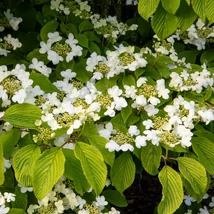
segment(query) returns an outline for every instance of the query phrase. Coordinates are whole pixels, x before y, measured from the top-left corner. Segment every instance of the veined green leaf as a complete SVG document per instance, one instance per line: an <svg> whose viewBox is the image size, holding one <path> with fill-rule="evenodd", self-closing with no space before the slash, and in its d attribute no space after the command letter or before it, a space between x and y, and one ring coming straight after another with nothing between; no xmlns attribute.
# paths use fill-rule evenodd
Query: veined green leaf
<svg viewBox="0 0 214 214"><path fill-rule="evenodd" d="M182 181L180 175L174 170L170 167L168 166L164 166L162 170L160 172L158 176L163 188L162 191L162 199L158 207L158 213L161 214L171 214L175 212L179 207L183 201L183 197L184 197Z"/></svg>
<svg viewBox="0 0 214 214"><path fill-rule="evenodd" d="M161 0L162 6L166 11L172 14L175 14L178 9L180 5L180 0Z"/></svg>
<svg viewBox="0 0 214 214"><path fill-rule="evenodd" d="M76 157L80 160L83 171L88 182L94 189L96 195L99 195L105 186L107 174L107 169L103 159L103 157L99 151L95 148L90 145L87 144L82 142L79 142L75 144L75 148L74 152Z"/></svg>
<svg viewBox="0 0 214 214"><path fill-rule="evenodd" d="M108 165L112 166L115 158L115 152L109 152L105 147L105 146L108 141L107 139L101 136L96 135L92 135L88 137L90 144L97 148L101 153L105 161Z"/></svg>
<svg viewBox="0 0 214 214"><path fill-rule="evenodd" d="M158 146L153 145L152 143L148 143L146 146L141 148L141 161L144 168L149 174L154 175L158 174L158 169L160 165L161 156L162 154L162 150L160 145Z"/></svg>
<svg viewBox="0 0 214 214"><path fill-rule="evenodd" d="M4 115L3 120L8 122L13 125L17 127L20 127L33 129L37 129L37 126L35 125L35 121L40 119L42 115L41 113L41 109L38 107L34 105L26 103L22 103L24 104L17 104L13 105L6 110Z"/></svg>
<svg viewBox="0 0 214 214"><path fill-rule="evenodd" d="M184 187L188 195L190 195L199 203L201 201L205 194L208 190L210 186L210 176L207 176L208 180L207 185L205 190L199 194L196 193L193 189L191 185L188 180L183 177L182 174L180 174L182 181Z"/></svg>
<svg viewBox="0 0 214 214"><path fill-rule="evenodd" d="M210 24L214 22L214 15L213 10L214 12L214 1L212 0L206 0L206 15L208 19L210 22Z"/></svg>
<svg viewBox="0 0 214 214"><path fill-rule="evenodd" d="M28 145L23 147L16 152L13 158L13 160L12 165L15 172L15 176L18 182L22 184L24 186L32 186L33 167L35 163L35 162L40 155L41 153L40 148L35 144L30 144Z"/></svg>
<svg viewBox="0 0 214 214"><path fill-rule="evenodd" d="M66 159L65 166L65 170L64 175L68 178L72 180L73 180L75 187L75 191L76 191L81 195L82 195L91 188L90 187L90 186L86 179L82 169L80 161L76 157L74 154L74 151L69 149L63 149L63 154L64 154Z"/></svg>
<svg viewBox="0 0 214 214"><path fill-rule="evenodd" d="M173 33L174 33L178 26L178 21L177 17L171 14L166 11L160 6L159 6L152 20L151 24L154 31L160 39L164 39L171 35Z"/></svg>
<svg viewBox="0 0 214 214"><path fill-rule="evenodd" d="M192 146L195 153L197 154L198 158L199 161L210 174L214 174L214 143L213 143L206 138L204 137L194 137L196 138L192 138Z"/></svg>
<svg viewBox="0 0 214 214"><path fill-rule="evenodd" d="M64 172L65 157L64 156L61 148L57 147L55 147L48 150L42 153L42 154L37 160L34 165L33 170L33 186L34 192L36 197L40 200L52 189L55 184L63 174Z"/></svg>
<svg viewBox="0 0 214 214"><path fill-rule="evenodd" d="M203 22L205 22L206 16L206 1L196 0L191 0L191 4L193 9L197 15L201 18Z"/></svg>
<svg viewBox="0 0 214 214"><path fill-rule="evenodd" d="M148 21L148 19L156 10L159 4L160 0L153 0L147 1L149 0L139 0L138 7L138 11L141 16L146 20Z"/></svg>
<svg viewBox="0 0 214 214"><path fill-rule="evenodd" d="M207 185L207 178L205 168L197 161L191 158L185 157L180 157L176 159L178 161L178 165L179 169L182 174L184 178L188 180L193 189L197 194L204 193L205 190Z"/></svg>
<svg viewBox="0 0 214 214"><path fill-rule="evenodd" d="M135 176L135 165L134 163L131 155L130 152L124 152L116 159L111 169L110 174L111 179L113 184L118 191L122 193L125 189L126 189L133 183Z"/></svg>
<svg viewBox="0 0 214 214"><path fill-rule="evenodd" d="M17 143L20 138L20 135L21 131L17 129L12 129L6 132L3 132L0 136L0 144L2 145L4 156L7 160L8 159L10 158L13 151L14 147Z"/></svg>
<svg viewBox="0 0 214 214"><path fill-rule="evenodd" d="M128 204L124 195L119 192L120 191L114 190L107 190L103 191L102 195L104 196L106 200L112 204L117 206L118 207L126 207Z"/></svg>
<svg viewBox="0 0 214 214"><path fill-rule="evenodd" d="M34 80L33 81L33 86L39 85L40 89L47 93L60 92L58 88L52 83L50 81L46 76L40 73L36 73L34 70L33 72L32 71L30 75L30 79Z"/></svg>
<svg viewBox="0 0 214 214"><path fill-rule="evenodd" d="M181 3L179 8L176 14L176 15L178 18L178 25L182 32L189 28L197 18L197 15L193 10L191 6L188 5L191 3L187 4L188 3L184 0L181 0Z"/></svg>
<svg viewBox="0 0 214 214"><path fill-rule="evenodd" d="M5 179L4 174L4 162L3 151L2 144L0 144L0 184L1 186L4 182L4 177Z"/></svg>

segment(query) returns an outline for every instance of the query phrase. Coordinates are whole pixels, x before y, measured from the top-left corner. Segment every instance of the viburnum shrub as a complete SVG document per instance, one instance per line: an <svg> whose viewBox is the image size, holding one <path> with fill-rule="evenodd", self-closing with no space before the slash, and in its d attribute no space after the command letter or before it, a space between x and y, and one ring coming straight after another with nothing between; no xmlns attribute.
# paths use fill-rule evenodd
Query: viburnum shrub
<svg viewBox="0 0 214 214"><path fill-rule="evenodd" d="M0 5L0 148L0 213L21 214L55 214L59 213L96 214L102 213L118 214L120 209L128 205L123 192L133 184L136 173L140 173L144 170L152 176L157 176L162 186L162 198L154 212L159 214L184 213L213 213L214 199L208 192L213 188L214 160L214 50L213 46L214 38L214 1L188 0L177 0L171 1L163 0L117 1L100 1L62 0L4 0Z"/></svg>

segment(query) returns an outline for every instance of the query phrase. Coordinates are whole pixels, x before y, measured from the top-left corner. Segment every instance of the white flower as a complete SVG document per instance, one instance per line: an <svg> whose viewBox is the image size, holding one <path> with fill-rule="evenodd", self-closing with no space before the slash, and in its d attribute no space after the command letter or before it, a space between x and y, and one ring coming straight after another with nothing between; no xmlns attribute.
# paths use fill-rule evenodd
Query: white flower
<svg viewBox="0 0 214 214"><path fill-rule="evenodd" d="M20 104L24 102L25 98L27 97L27 93L26 93L25 89L21 89L17 92L14 93L16 94L12 97L12 101L15 102L20 103Z"/></svg>
<svg viewBox="0 0 214 214"><path fill-rule="evenodd" d="M84 210L80 210L79 209L78 214L89 214L91 213L87 210L83 209Z"/></svg>
<svg viewBox="0 0 214 214"><path fill-rule="evenodd" d="M128 132L131 136L135 136L134 135L136 136L140 134L140 132L137 127L138 126L133 125L129 127Z"/></svg>
<svg viewBox="0 0 214 214"><path fill-rule="evenodd" d="M33 205L31 204L28 208L27 210L28 214L33 214L35 210L39 208L39 206L37 205Z"/></svg>
<svg viewBox="0 0 214 214"><path fill-rule="evenodd" d="M43 42L40 42L41 49L40 47L39 52L42 54L46 53L51 50L51 44L52 46L51 42L48 42L46 43L42 41Z"/></svg>
<svg viewBox="0 0 214 214"><path fill-rule="evenodd" d="M57 32L51 33L53 32L49 32L47 36L48 36L49 39L48 39L47 43L51 43L52 44L61 40L62 38L63 37L59 36L59 32L55 31Z"/></svg>
<svg viewBox="0 0 214 214"><path fill-rule="evenodd" d="M121 150L124 151L124 152L129 150L130 151L134 151L134 147L130 144L126 143L122 145L121 145L117 151Z"/></svg>
<svg viewBox="0 0 214 214"><path fill-rule="evenodd" d="M105 148L109 150L109 152L118 151L120 147L114 140L110 140L105 146Z"/></svg>
<svg viewBox="0 0 214 214"><path fill-rule="evenodd" d="M63 57L62 57L56 53L56 52L52 50L48 50L48 57L47 57L51 62L52 60L52 62L55 66L57 64L61 61L63 61Z"/></svg>
<svg viewBox="0 0 214 214"><path fill-rule="evenodd" d="M64 211L63 201L61 200L59 200L54 203L57 209L58 214L59 213L63 213Z"/></svg>
<svg viewBox="0 0 214 214"><path fill-rule="evenodd" d="M212 196L211 201L209 204L210 207L214 207L214 196L213 198Z"/></svg>
<svg viewBox="0 0 214 214"><path fill-rule="evenodd" d="M136 147L139 148L143 147L147 145L146 142L147 138L144 136L137 136L135 140Z"/></svg>
<svg viewBox="0 0 214 214"><path fill-rule="evenodd" d="M6 192L4 194L4 198L5 198L7 202L15 201L15 194Z"/></svg>
<svg viewBox="0 0 214 214"><path fill-rule="evenodd" d="M210 214L206 206L204 206L204 207L199 209L200 213L198 214Z"/></svg>
<svg viewBox="0 0 214 214"><path fill-rule="evenodd" d="M103 210L104 208L108 203L109 202L105 201L105 197L103 196L99 196L97 197L96 198L96 202L95 200L92 204L95 206L100 207L100 210Z"/></svg>
<svg viewBox="0 0 214 214"><path fill-rule="evenodd" d="M197 201L196 200L190 196L188 195L184 195L184 203L188 206L190 206L192 203L193 202Z"/></svg>
<svg viewBox="0 0 214 214"><path fill-rule="evenodd" d="M5 204L5 199L3 195L2 195L0 191L0 206L4 204Z"/></svg>
<svg viewBox="0 0 214 214"><path fill-rule="evenodd" d="M144 128L149 129L153 127L153 123L152 120L149 119L142 122L142 124L146 127Z"/></svg>
<svg viewBox="0 0 214 214"><path fill-rule="evenodd" d="M10 208L9 207L5 207L4 203L3 205L0 206L0 212L1 214L5 214L9 212Z"/></svg>

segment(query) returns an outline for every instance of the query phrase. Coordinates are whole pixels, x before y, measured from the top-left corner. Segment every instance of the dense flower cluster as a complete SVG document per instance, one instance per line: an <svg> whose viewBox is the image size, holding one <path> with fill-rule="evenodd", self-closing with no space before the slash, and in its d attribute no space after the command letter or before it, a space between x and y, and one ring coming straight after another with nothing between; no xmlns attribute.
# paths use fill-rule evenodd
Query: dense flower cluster
<svg viewBox="0 0 214 214"><path fill-rule="evenodd" d="M11 193L5 192L2 194L0 191L0 212L1 214L5 214L9 212L10 208L8 206L7 207L8 203L15 201L15 194Z"/></svg>
<svg viewBox="0 0 214 214"><path fill-rule="evenodd" d="M74 212L78 214L91 214L89 213L98 214L102 213L109 214L119 214L120 212L115 209L112 206L111 211L107 212L103 211L108 202L106 201L104 196L99 196L95 198L97 199L90 204L87 203L86 200L81 197L74 192L73 189L72 183L71 183L64 177L62 177L55 185L52 191L49 192L42 200L38 201L38 204L33 204L28 207L27 212L29 214L37 213L40 214L48 213L53 214L58 214L66 212Z"/></svg>
<svg viewBox="0 0 214 214"><path fill-rule="evenodd" d="M91 12L91 8L88 4L88 1L83 1L75 0L71 1L57 0L51 0L51 4L50 8L59 12L59 13L63 12L66 15L70 14L71 11L77 16L81 17L79 18L89 19L93 25L94 28L97 33L104 36L109 42L114 43L116 42L118 38L122 35L125 35L127 31L133 31L137 29L137 25L133 24L130 26L122 22L118 22L117 17L115 16L108 16L107 18L103 18L98 14L94 14ZM132 4L132 1L127 1L128 5ZM133 4L136 4L135 0Z"/></svg>

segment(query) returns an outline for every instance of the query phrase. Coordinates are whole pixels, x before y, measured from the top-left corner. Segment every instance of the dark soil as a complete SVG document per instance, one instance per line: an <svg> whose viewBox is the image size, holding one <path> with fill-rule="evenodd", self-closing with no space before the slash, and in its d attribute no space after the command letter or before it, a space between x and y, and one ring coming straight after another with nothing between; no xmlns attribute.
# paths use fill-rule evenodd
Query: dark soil
<svg viewBox="0 0 214 214"><path fill-rule="evenodd" d="M136 177L134 182L131 187L130 187L123 193L126 197L128 204L128 206L124 208L118 208L116 209L120 210L121 214L153 214L156 206L160 203L162 195L162 187L159 181L157 176L152 176L148 174L145 172L143 172L142 175L136 174Z"/></svg>

